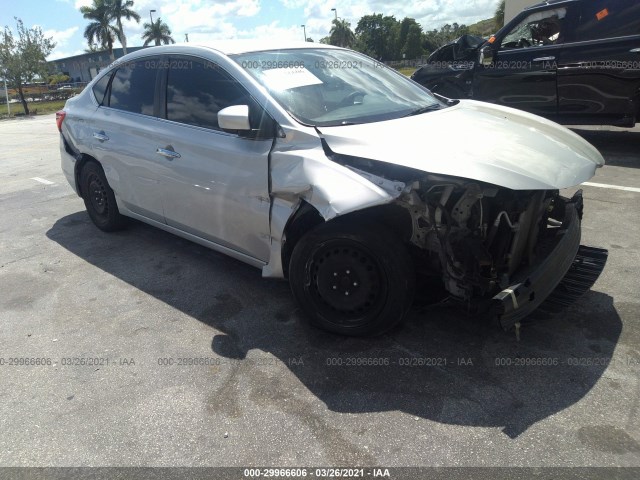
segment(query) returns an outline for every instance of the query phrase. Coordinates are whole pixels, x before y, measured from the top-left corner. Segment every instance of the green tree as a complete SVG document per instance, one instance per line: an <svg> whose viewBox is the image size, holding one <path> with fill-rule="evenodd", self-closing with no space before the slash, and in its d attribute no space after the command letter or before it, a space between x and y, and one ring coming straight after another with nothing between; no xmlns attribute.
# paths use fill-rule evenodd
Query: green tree
<svg viewBox="0 0 640 480"><path fill-rule="evenodd" d="M90 46L97 42L103 49L108 51L112 61L114 59L113 48L113 44L118 35L118 29L111 24L112 16L111 11L111 3L107 0L93 0L92 6L84 6L79 9L85 19L92 20L85 29L84 36Z"/></svg>
<svg viewBox="0 0 640 480"><path fill-rule="evenodd" d="M351 24L344 19L334 19L332 22L332 26L329 37L329 42L331 45L350 48L354 46L356 42L356 38L354 33L351 29Z"/></svg>
<svg viewBox="0 0 640 480"><path fill-rule="evenodd" d="M469 28L465 25L460 25L456 23L451 24L446 24L438 30L436 29L429 31L425 33L423 42L426 49L432 51L458 38L463 35L469 34Z"/></svg>
<svg viewBox="0 0 640 480"><path fill-rule="evenodd" d="M496 30L500 29L504 26L505 4L505 0L500 0L500 1L497 6L495 11L494 18Z"/></svg>
<svg viewBox="0 0 640 480"><path fill-rule="evenodd" d="M122 19L130 20L132 19L139 23L140 19L140 15L131 9L134 4L133 0L112 0L110 7L110 17L116 21L117 29L117 37L123 48L123 52L126 56L127 52L127 43L122 24Z"/></svg>
<svg viewBox="0 0 640 480"><path fill-rule="evenodd" d="M5 26L0 39L0 63L2 67L2 72L8 85L17 90L26 116L29 115L29 109L24 96L23 85L32 82L37 77L47 79L47 67L46 58L56 46L51 37L47 38L39 27L26 28L21 19L15 18L17 37L16 39L9 27Z"/></svg>
<svg viewBox="0 0 640 480"><path fill-rule="evenodd" d="M383 16L382 14L364 15L359 21L356 27L355 33L357 38L356 48L360 51L379 60L391 60L398 57L399 49L397 46L400 29L400 25L394 16Z"/></svg>
<svg viewBox="0 0 640 480"><path fill-rule="evenodd" d="M89 44L87 48L84 49L84 52L87 53L95 53L104 51L103 47L96 44Z"/></svg>
<svg viewBox="0 0 640 480"><path fill-rule="evenodd" d="M49 85L56 85L56 84L68 82L71 78L69 76L62 73L56 73L54 74L53 74L48 77L48 81Z"/></svg>
<svg viewBox="0 0 640 480"><path fill-rule="evenodd" d="M398 43L404 54L404 48L407 40L407 36L409 32L410 27L414 25L418 26L422 33L422 27L417 23L415 19L407 17L405 17L400 23L398 39Z"/></svg>
<svg viewBox="0 0 640 480"><path fill-rule="evenodd" d="M422 46L422 28L417 24L413 24L409 28L403 48L403 53L407 59L415 59L421 57L424 52Z"/></svg>
<svg viewBox="0 0 640 480"><path fill-rule="evenodd" d="M161 22L161 18L159 18L152 23L147 23L143 24L144 30L142 37L145 41L143 46L147 46L153 41L157 47L162 44L172 44L176 42L171 36L171 31L166 23Z"/></svg>
<svg viewBox="0 0 640 480"><path fill-rule="evenodd" d="M492 16L492 18L483 20L469 26L469 34L483 37L487 37L496 32L496 27L495 20Z"/></svg>

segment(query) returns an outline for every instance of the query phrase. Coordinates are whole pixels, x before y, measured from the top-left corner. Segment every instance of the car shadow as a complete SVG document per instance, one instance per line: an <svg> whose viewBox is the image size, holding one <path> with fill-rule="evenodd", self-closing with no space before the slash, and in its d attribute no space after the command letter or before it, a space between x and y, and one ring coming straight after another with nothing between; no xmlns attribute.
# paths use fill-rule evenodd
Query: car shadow
<svg viewBox="0 0 640 480"><path fill-rule="evenodd" d="M595 130L571 129L576 133L582 137L597 148L605 158L607 165L623 167L640 168L640 132L627 131Z"/></svg>
<svg viewBox="0 0 640 480"><path fill-rule="evenodd" d="M85 261L203 323L213 328L211 348L219 356L235 359L254 359L256 351L266 352L291 371L310 392L334 412L354 413L398 411L445 424L501 428L507 436L514 438L539 421L577 403L601 378L621 334L621 322L610 296L593 290L560 316L522 328L520 342L513 335L481 323L445 305L415 308L404 325L378 338L344 338L309 327L301 319L286 282L262 279L258 270L230 258L136 221L127 230L108 235L95 228L84 211L61 218L47 232L47 237ZM206 400L210 408L225 412L235 395L250 395L303 418L309 406L303 402L286 402L292 388L285 375L253 375L250 382L241 380L247 370L235 369L223 386Z"/></svg>

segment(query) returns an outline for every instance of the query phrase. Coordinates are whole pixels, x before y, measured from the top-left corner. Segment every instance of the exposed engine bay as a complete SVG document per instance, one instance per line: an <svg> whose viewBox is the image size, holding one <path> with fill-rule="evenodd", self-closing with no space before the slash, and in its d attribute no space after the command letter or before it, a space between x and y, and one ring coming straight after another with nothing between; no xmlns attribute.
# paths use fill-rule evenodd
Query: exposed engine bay
<svg viewBox="0 0 640 480"><path fill-rule="evenodd" d="M580 190L571 199L560 196L558 190L514 190L463 178L388 169L377 162L334 155L333 159L366 178L395 197L394 203L408 212L412 225L409 241L412 246L412 254L422 268L440 277L444 287L452 297L465 303L470 311L479 312L495 309L496 303L505 303L498 313L511 315L511 320L500 320L504 328L511 326L527 315L550 294L571 266L578 251L580 226L583 206ZM389 176L402 177L405 181L389 180ZM410 179L411 175L421 175L416 179Z"/></svg>
<svg viewBox="0 0 640 480"><path fill-rule="evenodd" d="M445 287L454 296L465 300L488 295L500 288L506 288L520 267L533 265L546 238L553 237L562 223L564 199L555 191L515 191L458 179L450 179L429 176L425 179L412 183L408 192L399 197L397 201L410 212L413 222L412 243L427 253L426 261L442 273Z"/></svg>

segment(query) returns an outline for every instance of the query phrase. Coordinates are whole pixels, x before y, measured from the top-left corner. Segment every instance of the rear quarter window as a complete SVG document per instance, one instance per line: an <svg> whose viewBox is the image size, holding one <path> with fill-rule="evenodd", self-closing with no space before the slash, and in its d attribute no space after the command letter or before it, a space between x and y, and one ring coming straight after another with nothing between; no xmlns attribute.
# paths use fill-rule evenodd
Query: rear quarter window
<svg viewBox="0 0 640 480"><path fill-rule="evenodd" d="M636 35L640 35L640 0L593 0L580 3L579 17L574 35L574 41L584 41Z"/></svg>
<svg viewBox="0 0 640 480"><path fill-rule="evenodd" d="M94 97L99 105L105 104L105 97L112 74L112 72L102 77L98 82L96 82L92 89Z"/></svg>

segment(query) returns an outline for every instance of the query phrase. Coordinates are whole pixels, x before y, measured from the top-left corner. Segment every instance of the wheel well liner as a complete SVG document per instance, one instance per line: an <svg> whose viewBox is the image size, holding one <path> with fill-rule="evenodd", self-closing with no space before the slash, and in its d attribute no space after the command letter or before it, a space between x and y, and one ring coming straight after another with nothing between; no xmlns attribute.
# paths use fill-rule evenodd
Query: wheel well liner
<svg viewBox="0 0 640 480"><path fill-rule="evenodd" d="M366 225L382 225L395 235L399 237L402 242L408 243L411 237L413 227L411 217L407 210L397 204L388 204L386 205L374 206L339 216L328 221L338 223L347 222L351 225L355 224ZM301 205L288 221L283 236L284 240L282 250L282 263L284 276L288 278L288 270L292 252L299 240L308 232L325 222L318 210L307 202L302 201Z"/></svg>

